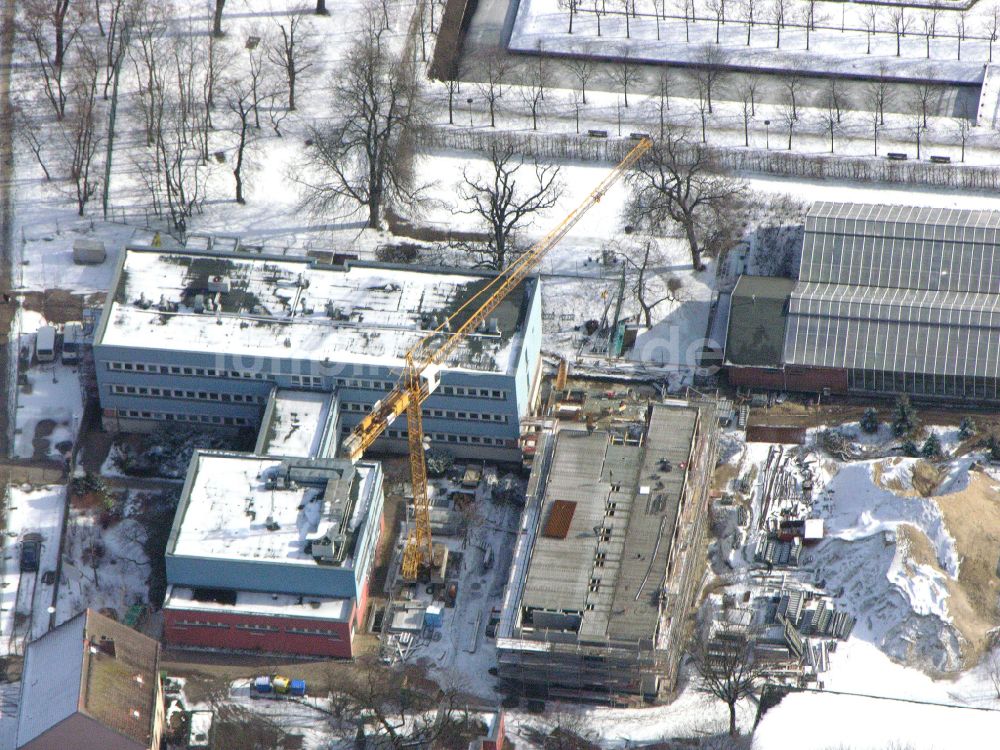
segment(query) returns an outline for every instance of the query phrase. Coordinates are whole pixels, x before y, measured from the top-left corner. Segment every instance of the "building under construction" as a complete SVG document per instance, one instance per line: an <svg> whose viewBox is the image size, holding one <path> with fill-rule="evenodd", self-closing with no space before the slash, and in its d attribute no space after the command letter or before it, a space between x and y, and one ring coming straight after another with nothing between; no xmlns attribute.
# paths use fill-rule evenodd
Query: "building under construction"
<svg viewBox="0 0 1000 750"><path fill-rule="evenodd" d="M498 631L499 677L508 689L524 696L622 703L654 699L675 684L683 643L684 626L704 564L701 545L705 530L710 479L715 464L717 411L715 401L651 403L638 421L600 426L562 423L562 428L543 437L533 466L521 536L516 549Z"/></svg>

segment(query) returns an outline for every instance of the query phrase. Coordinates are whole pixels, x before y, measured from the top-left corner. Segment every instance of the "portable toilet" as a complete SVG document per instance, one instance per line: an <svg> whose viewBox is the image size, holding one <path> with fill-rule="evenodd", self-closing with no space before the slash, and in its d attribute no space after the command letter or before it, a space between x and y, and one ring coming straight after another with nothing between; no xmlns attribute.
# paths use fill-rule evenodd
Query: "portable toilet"
<svg viewBox="0 0 1000 750"><path fill-rule="evenodd" d="M286 677L276 675L271 682L274 691L279 694L287 694L290 689L290 680Z"/></svg>
<svg viewBox="0 0 1000 750"><path fill-rule="evenodd" d="M306 695L306 681L299 679L291 680L289 693L292 695L301 697Z"/></svg>
<svg viewBox="0 0 1000 750"><path fill-rule="evenodd" d="M424 625L435 630L443 626L443 614L444 608L442 604L435 602L428 606L424 615Z"/></svg>

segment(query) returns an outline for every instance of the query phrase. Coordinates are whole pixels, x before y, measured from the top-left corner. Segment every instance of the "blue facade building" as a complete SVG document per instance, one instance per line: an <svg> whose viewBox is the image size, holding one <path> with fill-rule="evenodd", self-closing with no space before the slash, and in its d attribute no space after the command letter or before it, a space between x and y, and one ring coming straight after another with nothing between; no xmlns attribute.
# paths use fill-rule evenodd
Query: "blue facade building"
<svg viewBox="0 0 1000 750"><path fill-rule="evenodd" d="M397 382L406 352L491 281L491 275L361 262L336 267L309 260L249 253L181 252L130 246L123 254L93 345L104 427L112 431L147 432L170 422L228 430L257 429L274 388L338 392L342 434L350 430ZM462 458L519 461L520 422L536 401L540 374L541 302L538 279L529 278L504 301L484 328L469 336L442 369L440 386L424 405L424 430L432 442ZM406 424L401 421L376 444L376 451L405 452Z"/></svg>
<svg viewBox="0 0 1000 750"><path fill-rule="evenodd" d="M169 584L197 589L228 590L328 597L364 602L367 596L367 582L382 528L383 476L379 462L352 463L342 459L302 458L279 458L213 451L198 451L192 459L166 549L166 573Z"/></svg>

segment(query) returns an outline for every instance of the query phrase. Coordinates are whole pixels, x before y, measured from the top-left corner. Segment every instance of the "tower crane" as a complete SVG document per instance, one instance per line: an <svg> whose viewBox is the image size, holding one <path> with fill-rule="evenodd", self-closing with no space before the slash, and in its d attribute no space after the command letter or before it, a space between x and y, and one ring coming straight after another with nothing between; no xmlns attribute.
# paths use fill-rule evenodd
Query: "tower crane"
<svg viewBox="0 0 1000 750"><path fill-rule="evenodd" d="M414 525L408 536L404 549L401 572L406 580L416 580L422 570L434 563L421 405L439 385L440 370L469 334L476 331L502 302L538 265L547 252L557 245L580 220L652 145L650 138L643 138L582 202L553 229L503 271L491 279L438 326L425 335L405 353L403 371L396 387L377 403L342 442L343 453L353 461L359 459L397 417L406 413L408 446L414 509Z"/></svg>

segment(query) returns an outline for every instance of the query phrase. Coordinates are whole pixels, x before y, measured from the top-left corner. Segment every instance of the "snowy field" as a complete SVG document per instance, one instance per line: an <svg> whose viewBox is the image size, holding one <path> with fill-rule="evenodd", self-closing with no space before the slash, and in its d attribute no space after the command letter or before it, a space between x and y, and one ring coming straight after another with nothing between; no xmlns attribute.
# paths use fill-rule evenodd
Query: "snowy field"
<svg viewBox="0 0 1000 750"><path fill-rule="evenodd" d="M858 3L789 1L773 4L728 4L702 0L667 5L657 0L636 0L632 3L583 2L572 4L557 0L521 0L509 47L517 51L591 55L615 59L627 54L638 61L696 63L708 60L771 71L787 70L802 74L831 73L968 83L983 80L983 63L991 58L990 35L996 36L996 23L987 4L977 2L971 12L943 8L935 12L906 7L900 18L898 8ZM570 32L570 5L576 8Z"/></svg>

